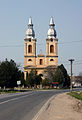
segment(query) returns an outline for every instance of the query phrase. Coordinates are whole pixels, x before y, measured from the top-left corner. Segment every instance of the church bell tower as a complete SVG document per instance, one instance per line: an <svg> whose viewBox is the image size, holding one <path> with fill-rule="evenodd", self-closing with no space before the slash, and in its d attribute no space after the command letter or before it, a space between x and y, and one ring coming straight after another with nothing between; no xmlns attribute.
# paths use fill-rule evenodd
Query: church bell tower
<svg viewBox="0 0 82 120"><path fill-rule="evenodd" d="M57 45L58 39L55 37L57 36L56 31L54 27L55 25L53 19L53 17L51 17L49 27L48 33L46 41L47 47L47 57L46 55L47 59L47 65L53 65L57 66L58 64L58 60L57 49Z"/></svg>
<svg viewBox="0 0 82 120"><path fill-rule="evenodd" d="M33 18L29 17L28 28L26 32L26 35L24 41L25 39L25 51L24 55L25 53L24 60L25 58L24 71L24 77L26 81L26 76L28 72L29 74L32 69L36 69L37 70L37 74L41 74L45 76L45 70L46 72L48 68L56 69L58 65L58 61L57 48L57 44L58 40L56 36L57 36L55 28L55 26L52 16L50 20L49 28L46 41L47 50L47 54L46 56L42 54L40 54L36 56L36 42L35 33L33 27L32 19Z"/></svg>
<svg viewBox="0 0 82 120"><path fill-rule="evenodd" d="M33 29L32 19L30 16L29 19L28 28L26 32L26 36L24 40L25 40L25 63L24 67L28 67L30 65L31 66L35 66L36 64L36 44L35 33Z"/></svg>

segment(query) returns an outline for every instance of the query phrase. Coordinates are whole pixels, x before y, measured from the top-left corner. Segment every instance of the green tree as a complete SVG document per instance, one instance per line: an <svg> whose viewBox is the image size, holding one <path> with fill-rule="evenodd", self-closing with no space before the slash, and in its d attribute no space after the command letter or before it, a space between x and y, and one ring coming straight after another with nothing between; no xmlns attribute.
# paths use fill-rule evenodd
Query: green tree
<svg viewBox="0 0 82 120"><path fill-rule="evenodd" d="M63 84L63 87L69 87L70 85L70 78L67 72L67 71L63 65L62 63L61 65L56 68L57 67L52 66L48 67L46 71L46 78L50 79L49 80L49 83L55 82L59 82L59 84Z"/></svg>
<svg viewBox="0 0 82 120"><path fill-rule="evenodd" d="M69 87L70 85L70 78L67 72L67 71L63 65L62 63L60 66L57 67L60 68L61 72L62 71L64 78L63 88L64 87Z"/></svg>
<svg viewBox="0 0 82 120"><path fill-rule="evenodd" d="M40 85L40 84L42 81L41 75L37 75L37 73L36 69L32 69L29 74L27 72L26 79L26 86L30 87L34 87L34 85Z"/></svg>
<svg viewBox="0 0 82 120"><path fill-rule="evenodd" d="M37 75L35 80L35 84L37 85L41 85L40 84L42 81L42 77L41 79L42 75Z"/></svg>
<svg viewBox="0 0 82 120"><path fill-rule="evenodd" d="M52 65L45 68L47 69L43 72L46 74L46 78L48 78L50 84L51 83L53 82L53 76L57 68L58 67Z"/></svg>
<svg viewBox="0 0 82 120"><path fill-rule="evenodd" d="M50 79L46 78L42 81L42 86L50 86L49 80Z"/></svg>
<svg viewBox="0 0 82 120"><path fill-rule="evenodd" d="M16 87L17 85L17 81L20 80L21 80L22 84L24 83L24 73L20 71L17 65L12 59L9 61L6 59L6 60L0 63L0 86L2 87L6 86L4 87L10 87L8 88L12 87Z"/></svg>
<svg viewBox="0 0 82 120"><path fill-rule="evenodd" d="M53 75L53 82L59 82L57 83L62 84L64 81L64 77L62 72L59 67L58 69L57 67L57 69Z"/></svg>

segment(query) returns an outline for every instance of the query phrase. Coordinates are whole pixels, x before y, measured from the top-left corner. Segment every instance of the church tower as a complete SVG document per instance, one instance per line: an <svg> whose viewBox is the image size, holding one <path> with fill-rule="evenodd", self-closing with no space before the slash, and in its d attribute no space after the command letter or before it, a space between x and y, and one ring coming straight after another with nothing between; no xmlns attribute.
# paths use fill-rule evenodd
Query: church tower
<svg viewBox="0 0 82 120"><path fill-rule="evenodd" d="M26 32L26 36L24 40L25 40L25 51L24 55L25 53L24 59L25 57L24 72L24 77L26 81L26 77L27 71L29 74L32 69L36 69L37 73L37 74L41 74L45 76L45 71L47 71L47 69L56 69L58 65L58 60L57 49L57 45L58 39L55 37L57 36L55 28L54 28L55 26L52 16L50 20L49 28L46 41L47 49L47 54L46 56L42 54L40 54L36 56L36 41L34 29L33 28L32 19L30 16L28 24L28 28Z"/></svg>
<svg viewBox="0 0 82 120"><path fill-rule="evenodd" d="M28 67L29 66L35 66L36 64L36 44L35 33L33 29L32 18L30 17L29 19L28 28L26 32L26 36L24 40L25 40L25 60L24 69Z"/></svg>
<svg viewBox="0 0 82 120"><path fill-rule="evenodd" d="M47 59L46 58L47 65L53 65L57 66L58 64L58 60L57 49L57 45L58 39L55 37L57 36L56 31L54 27L55 25L52 17L51 16L49 27L48 33L46 41L47 47L47 57L46 55Z"/></svg>

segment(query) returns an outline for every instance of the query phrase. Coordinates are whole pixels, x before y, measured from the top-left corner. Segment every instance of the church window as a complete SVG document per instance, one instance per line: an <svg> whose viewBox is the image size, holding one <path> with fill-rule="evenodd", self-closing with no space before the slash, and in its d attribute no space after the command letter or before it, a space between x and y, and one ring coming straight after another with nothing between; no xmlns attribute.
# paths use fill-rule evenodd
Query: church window
<svg viewBox="0 0 82 120"><path fill-rule="evenodd" d="M28 59L28 61L32 61L32 59Z"/></svg>
<svg viewBox="0 0 82 120"><path fill-rule="evenodd" d="M50 59L50 61L54 61L54 59Z"/></svg>
<svg viewBox="0 0 82 120"><path fill-rule="evenodd" d="M27 55L27 43L25 43L25 51Z"/></svg>
<svg viewBox="0 0 82 120"><path fill-rule="evenodd" d="M51 42L53 42L53 39L51 37Z"/></svg>
<svg viewBox="0 0 82 120"><path fill-rule="evenodd" d="M32 53L32 45L29 45L28 48L28 53Z"/></svg>
<svg viewBox="0 0 82 120"><path fill-rule="evenodd" d="M40 65L44 64L43 63L43 60L41 58L40 60Z"/></svg>
<svg viewBox="0 0 82 120"><path fill-rule="evenodd" d="M54 53L54 46L52 44L50 47L50 53Z"/></svg>
<svg viewBox="0 0 82 120"><path fill-rule="evenodd" d="M29 37L29 42L31 42L31 39Z"/></svg>

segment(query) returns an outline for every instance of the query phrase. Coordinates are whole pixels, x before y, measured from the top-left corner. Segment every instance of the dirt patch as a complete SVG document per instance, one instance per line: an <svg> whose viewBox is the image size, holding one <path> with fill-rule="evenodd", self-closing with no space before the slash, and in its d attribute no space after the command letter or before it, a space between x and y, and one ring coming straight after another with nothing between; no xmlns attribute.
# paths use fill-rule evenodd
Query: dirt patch
<svg viewBox="0 0 82 120"><path fill-rule="evenodd" d="M82 101L76 101L76 103L73 107L74 110L78 112L82 113Z"/></svg>
<svg viewBox="0 0 82 120"><path fill-rule="evenodd" d="M76 99L70 96L65 93L63 94L57 95L49 104L49 105L46 110L46 107L45 109L41 114L37 120L82 120L82 101Z"/></svg>

